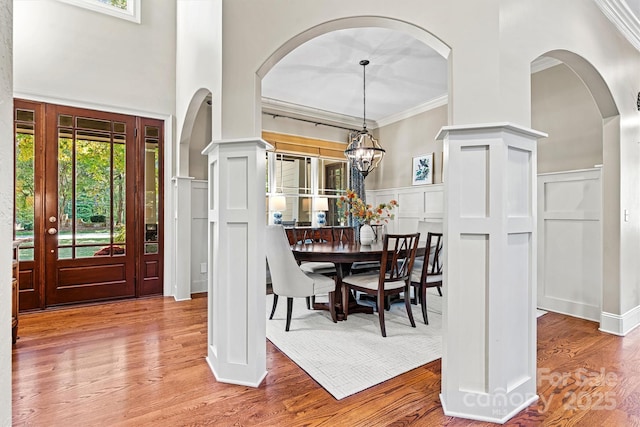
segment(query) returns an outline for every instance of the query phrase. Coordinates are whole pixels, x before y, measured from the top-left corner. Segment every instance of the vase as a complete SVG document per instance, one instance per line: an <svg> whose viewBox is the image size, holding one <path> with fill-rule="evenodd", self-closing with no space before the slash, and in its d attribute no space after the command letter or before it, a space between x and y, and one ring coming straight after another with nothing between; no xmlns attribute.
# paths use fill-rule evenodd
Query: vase
<svg viewBox="0 0 640 427"><path fill-rule="evenodd" d="M367 225L366 223L361 226L360 231L360 235L359 237L361 246L362 245L371 245L375 238L375 234L372 227L368 224Z"/></svg>

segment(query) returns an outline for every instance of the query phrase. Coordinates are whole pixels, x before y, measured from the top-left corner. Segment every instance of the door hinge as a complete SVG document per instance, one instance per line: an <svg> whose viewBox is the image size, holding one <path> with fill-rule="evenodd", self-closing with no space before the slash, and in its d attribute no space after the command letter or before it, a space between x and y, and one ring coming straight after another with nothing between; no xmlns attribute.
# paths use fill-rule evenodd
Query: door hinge
<svg viewBox="0 0 640 427"><path fill-rule="evenodd" d="M134 128L134 137L136 137L137 139L138 133L138 128Z"/></svg>

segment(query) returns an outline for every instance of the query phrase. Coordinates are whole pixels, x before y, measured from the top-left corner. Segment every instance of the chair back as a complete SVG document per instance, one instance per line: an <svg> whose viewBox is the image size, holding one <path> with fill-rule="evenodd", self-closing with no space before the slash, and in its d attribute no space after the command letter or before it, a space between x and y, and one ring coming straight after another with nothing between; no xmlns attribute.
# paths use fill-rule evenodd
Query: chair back
<svg viewBox="0 0 640 427"><path fill-rule="evenodd" d="M392 282L403 281L407 283L409 281L419 241L420 233L414 233L410 234L389 234L384 236L383 253L381 263L379 286L384 290L384 282Z"/></svg>
<svg viewBox="0 0 640 427"><path fill-rule="evenodd" d="M443 261L442 252L444 239L443 238L443 233L429 232L427 234L426 251L423 260L420 283L426 284L428 276L438 276L442 275L443 265Z"/></svg>
<svg viewBox="0 0 640 427"><path fill-rule="evenodd" d="M273 291L276 295L291 297L305 297L313 294L313 280L304 274L297 263L290 247L286 234L282 225L271 225L266 227L266 255L271 277Z"/></svg>
<svg viewBox="0 0 640 427"><path fill-rule="evenodd" d="M333 241L345 244L350 244L355 242L355 235L353 227L342 226L338 227L332 227Z"/></svg>
<svg viewBox="0 0 640 427"><path fill-rule="evenodd" d="M300 244L323 243L332 242L333 240L332 232L331 227L322 227L318 228L308 227L294 227L292 230L293 234L293 238L296 244Z"/></svg>
<svg viewBox="0 0 640 427"><path fill-rule="evenodd" d="M442 245L443 241L443 222L425 221L418 221L418 231L420 234L420 240L427 243L428 250L424 258L425 262L428 261L429 265L434 265L434 256L438 255L439 268L434 270L433 274L437 274L441 273L443 261ZM433 236L431 241L427 242L430 232ZM435 245L438 249L437 251L432 249ZM439 235L439 238L435 238Z"/></svg>

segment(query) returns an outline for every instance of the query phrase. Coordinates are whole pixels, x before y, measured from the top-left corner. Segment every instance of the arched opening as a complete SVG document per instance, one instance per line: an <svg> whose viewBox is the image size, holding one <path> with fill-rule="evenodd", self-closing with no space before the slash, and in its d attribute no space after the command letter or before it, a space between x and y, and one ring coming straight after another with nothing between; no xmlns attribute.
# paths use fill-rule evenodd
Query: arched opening
<svg viewBox="0 0 640 427"><path fill-rule="evenodd" d="M619 143L618 130L618 111L606 83L594 67L582 57L567 51L554 51L544 54L545 61L550 67L532 74L531 87L532 113L532 127L548 132L549 136L538 143L538 307L598 322L612 290L607 288L607 283L614 283L605 276L606 264L615 262L616 254L604 250L606 243L617 240L616 233L611 231L611 221L618 215L605 207L613 205L607 199L616 197Z"/></svg>
<svg viewBox="0 0 640 427"><path fill-rule="evenodd" d="M207 208L206 203L207 179L207 158L201 155L202 150L211 142L212 132L211 91L201 88L195 92L189 104L180 134L177 159L177 175L174 179L174 185L177 189L174 193L178 199L174 201L174 205L179 214L174 217L173 222L176 238L176 244L174 272L175 273L173 294L176 299L189 299L191 294L207 291L207 240L200 237L207 234Z"/></svg>

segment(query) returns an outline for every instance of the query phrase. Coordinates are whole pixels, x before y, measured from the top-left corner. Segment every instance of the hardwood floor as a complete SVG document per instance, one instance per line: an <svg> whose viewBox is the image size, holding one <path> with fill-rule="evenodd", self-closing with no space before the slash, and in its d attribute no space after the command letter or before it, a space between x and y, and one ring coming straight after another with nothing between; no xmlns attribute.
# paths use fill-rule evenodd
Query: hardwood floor
<svg viewBox="0 0 640 427"><path fill-rule="evenodd" d="M188 301L176 302L171 298L160 297L24 314L20 318L19 340L13 351L13 423L17 426L143 426L213 425L218 426L450 426L491 425L444 416L439 400L440 382L440 361L436 361L338 402L269 342L267 346L268 376L259 389L217 383L205 361L207 338L206 324L207 318L206 299L201 296ZM538 402L511 420L507 425L546 425L617 426L640 425L640 329L622 338L598 332L596 323L550 313L538 319Z"/></svg>

